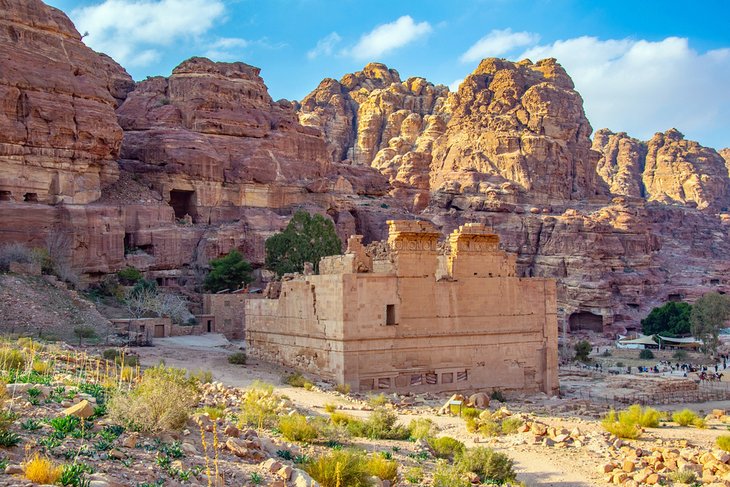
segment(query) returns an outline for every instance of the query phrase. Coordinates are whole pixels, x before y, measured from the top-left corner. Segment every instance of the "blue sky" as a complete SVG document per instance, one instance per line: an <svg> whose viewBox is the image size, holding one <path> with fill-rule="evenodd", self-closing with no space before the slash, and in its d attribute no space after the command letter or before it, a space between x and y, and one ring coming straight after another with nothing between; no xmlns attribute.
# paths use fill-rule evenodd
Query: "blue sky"
<svg viewBox="0 0 730 487"><path fill-rule="evenodd" d="M723 0L698 2L652 1L637 0L612 2L557 0L408 1L236 0L52 0L48 3L65 11L73 19L89 46L112 56L138 80L151 75L168 75L178 63L198 54L220 61L241 61L258 66L273 98L301 99L325 77L340 78L343 74L361 69L368 61L378 61L398 70L403 78L420 75L433 82L454 86L477 66L480 58L493 56L511 59L557 57L573 78L584 99L586 111L594 129L605 127L647 140L655 132L674 127L703 144L718 148L730 146L730 27L730 2Z"/></svg>

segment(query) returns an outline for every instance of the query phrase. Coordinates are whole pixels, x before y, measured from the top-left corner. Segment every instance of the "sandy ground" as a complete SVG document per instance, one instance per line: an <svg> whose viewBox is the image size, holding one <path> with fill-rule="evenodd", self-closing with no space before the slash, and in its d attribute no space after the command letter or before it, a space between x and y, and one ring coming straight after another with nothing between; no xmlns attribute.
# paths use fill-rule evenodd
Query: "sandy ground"
<svg viewBox="0 0 730 487"><path fill-rule="evenodd" d="M156 365L161 359L168 365L194 370L212 370L214 380L229 386L247 387L257 380L275 384L280 392L290 397L296 405L323 415L323 404L334 403L348 408L358 406L357 401L351 401L342 396L319 391L310 391L281 384L281 376L287 372L286 368L252 359L244 366L228 364L227 358L229 354L242 348L240 343L232 344L220 335L210 334L202 336L155 339L155 347L135 348L144 366ZM529 486L548 487L586 487L606 484L596 468L607 460L604 454L584 448L556 449L526 443L518 444L508 436L479 442L506 453L514 460L519 479ZM434 415L429 412L425 412L419 416L431 418L441 429L443 434L457 438L472 447L479 438L467 432L460 418ZM539 419L551 425L571 428L577 426L584 431L600 431L600 423L593 421L548 415ZM649 445L659 438L687 438L688 429L676 428L649 430L642 441ZM704 430L691 429L692 441L698 445L711 445L723 429L717 427ZM707 411L716 408L730 409L730 400L682 406ZM547 408L562 403L562 399L542 399L541 405ZM513 401L506 406L514 412L522 411L521 404ZM415 416L411 413L401 415L402 422L407 423ZM352 410L352 414L368 414L363 411ZM667 407L675 410L681 406Z"/></svg>

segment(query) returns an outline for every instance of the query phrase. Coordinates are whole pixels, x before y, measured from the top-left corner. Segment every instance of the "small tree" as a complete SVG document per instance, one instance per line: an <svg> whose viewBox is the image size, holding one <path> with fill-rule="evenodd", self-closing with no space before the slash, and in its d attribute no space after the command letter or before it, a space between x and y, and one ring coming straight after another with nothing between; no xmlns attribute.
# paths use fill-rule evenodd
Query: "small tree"
<svg viewBox="0 0 730 487"><path fill-rule="evenodd" d="M592 349L592 346L590 342L586 340L582 340L578 342L574 345L575 352L575 359L586 363L589 359L589 355Z"/></svg>
<svg viewBox="0 0 730 487"><path fill-rule="evenodd" d="M725 322L730 316L730 297L713 292L705 294L696 301L692 308L690 318L692 335L703 341L703 351L707 354L714 352L717 348L719 341L719 332L723 327Z"/></svg>
<svg viewBox="0 0 730 487"><path fill-rule="evenodd" d="M306 261L313 264L316 273L319 269L319 262L322 257L340 254L342 249L341 241L337 235L332 221L318 214L313 215L301 210L295 213L284 231L274 235L266 240L266 267L281 276L286 273L302 272Z"/></svg>
<svg viewBox="0 0 730 487"><path fill-rule="evenodd" d="M663 305L652 310L647 317L641 320L643 334L649 335L660 334L664 336L685 336L689 334L691 329L690 323L691 305L683 302L668 302Z"/></svg>
<svg viewBox="0 0 730 487"><path fill-rule="evenodd" d="M89 339L94 338L98 335L93 327L84 325L85 326L79 326L75 327L73 331L75 335L79 338L79 346L82 345L82 339Z"/></svg>
<svg viewBox="0 0 730 487"><path fill-rule="evenodd" d="M251 274L252 268L249 262L248 263L236 249L230 251L227 255L210 261L211 270L207 275L204 281L204 288L212 292L218 292L226 289L233 290L237 289L253 280Z"/></svg>

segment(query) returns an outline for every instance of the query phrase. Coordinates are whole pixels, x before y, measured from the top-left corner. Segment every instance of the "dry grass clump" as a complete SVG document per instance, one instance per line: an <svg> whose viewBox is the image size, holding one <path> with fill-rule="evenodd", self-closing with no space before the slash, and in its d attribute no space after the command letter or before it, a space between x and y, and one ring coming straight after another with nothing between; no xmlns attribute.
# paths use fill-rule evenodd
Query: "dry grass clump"
<svg viewBox="0 0 730 487"><path fill-rule="evenodd" d="M395 412L384 407L376 407L366 420L361 420L351 417L347 417L347 430L354 436L372 439L387 439L400 440L407 439L410 435L410 431L405 427L397 423L398 417Z"/></svg>
<svg viewBox="0 0 730 487"><path fill-rule="evenodd" d="M514 463L508 456L504 454L485 447L476 447L464 450L457 458L456 465L460 470L477 474L482 482L491 483L499 485L506 483L513 483L515 479Z"/></svg>
<svg viewBox="0 0 730 487"><path fill-rule="evenodd" d="M642 427L658 427L662 416L662 413L655 409L648 407L643 408L639 405L635 404L623 411L617 412L613 409L603 418L602 423L603 427L610 433L620 438L633 439L640 437L643 432Z"/></svg>
<svg viewBox="0 0 730 487"><path fill-rule="evenodd" d="M235 352L231 354L230 354L227 359L230 364L239 365L244 365L246 364L246 360L247 358L245 353L243 352Z"/></svg>
<svg viewBox="0 0 730 487"><path fill-rule="evenodd" d="M701 418L693 411L689 409L684 409L680 411L675 411L672 415L672 421L673 421L681 426L694 426L700 428L705 428L706 424L703 418Z"/></svg>
<svg viewBox="0 0 730 487"><path fill-rule="evenodd" d="M311 390L314 386L314 384L303 376L300 372L294 372L294 373L286 375L282 377L282 382L293 387L305 388L307 390Z"/></svg>
<svg viewBox="0 0 730 487"><path fill-rule="evenodd" d="M120 423L133 430L149 433L178 430L184 426L198 401L199 395L199 386L197 380L187 377L185 370L159 365L144 372L139 383L129 391L119 390L110 400L108 406L108 412L110 420Z"/></svg>
<svg viewBox="0 0 730 487"><path fill-rule="evenodd" d="M451 459L464 452L465 446L463 443L451 437L445 436L444 437L432 438L427 439L428 444L438 458Z"/></svg>
<svg viewBox="0 0 730 487"><path fill-rule="evenodd" d="M730 435L721 435L717 437L716 441L716 445L721 449L725 451L730 451Z"/></svg>
<svg viewBox="0 0 730 487"><path fill-rule="evenodd" d="M461 413L465 420L467 432L478 432L484 436L490 437L516 433L524 421L518 417L511 416L509 412L505 410L498 410L492 413L487 410L480 410L471 408L467 408Z"/></svg>
<svg viewBox="0 0 730 487"><path fill-rule="evenodd" d="M0 348L0 369L5 370L20 370L25 368L26 364L26 355L17 349L5 346L6 347Z"/></svg>
<svg viewBox="0 0 730 487"><path fill-rule="evenodd" d="M640 426L636 424L633 420L629 419L614 410L610 410L602 421L602 425L606 431L620 438L629 439L635 439L640 437L643 432Z"/></svg>
<svg viewBox="0 0 730 487"><path fill-rule="evenodd" d="M306 442L310 442L319 437L319 431L314 425L309 423L306 417L300 414L296 413L279 418L278 428L286 439L290 441Z"/></svg>
<svg viewBox="0 0 730 487"><path fill-rule="evenodd" d="M31 459L24 464L24 474L27 479L32 482L43 485L48 484L55 484L61 475L63 467L56 464L49 458L36 453Z"/></svg>
<svg viewBox="0 0 730 487"><path fill-rule="evenodd" d="M433 434L436 428L432 420L427 418L419 418L411 420L408 429L410 432L410 438L414 440L423 439L433 436Z"/></svg>
<svg viewBox="0 0 730 487"><path fill-rule="evenodd" d="M367 456L362 452L346 449L344 450L335 450L316 458L310 463L304 466L306 472L323 487L363 487L371 485L370 477L375 476L383 480L388 480L394 483L397 478L397 463L379 454Z"/></svg>
<svg viewBox="0 0 730 487"><path fill-rule="evenodd" d="M274 427L278 421L278 415L283 398L275 393L273 385L258 381L256 381L247 390L241 403L241 412L239 416L239 426L252 426L260 429L266 427Z"/></svg>

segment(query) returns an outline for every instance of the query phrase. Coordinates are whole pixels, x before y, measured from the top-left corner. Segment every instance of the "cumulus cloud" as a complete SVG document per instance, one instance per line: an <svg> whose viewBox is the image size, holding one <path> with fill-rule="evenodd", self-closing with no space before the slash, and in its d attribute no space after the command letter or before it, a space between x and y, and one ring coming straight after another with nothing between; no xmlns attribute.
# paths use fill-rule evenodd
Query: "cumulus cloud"
<svg viewBox="0 0 730 487"><path fill-rule="evenodd" d="M356 59L372 61L381 56L398 48L402 47L427 35L432 31L431 25L427 21L416 23L412 17L406 15L399 18L393 22L380 25L376 27L368 33L363 35L355 46L343 52Z"/></svg>
<svg viewBox="0 0 730 487"><path fill-rule="evenodd" d="M556 57L573 79L577 89L583 96L588 117L594 128L608 127L614 130L628 131L633 136L647 139L655 132L675 127L691 136L716 129L724 123L725 115L730 109L730 48L699 52L691 48L686 38L670 37L660 41L626 39L616 40L600 40L595 37L584 36L529 48L520 57L536 60L548 57Z"/></svg>
<svg viewBox="0 0 730 487"><path fill-rule="evenodd" d="M336 32L332 32L323 38L319 40L314 48L307 52L307 58L311 60L315 59L320 56L323 55L327 56L332 55L335 47L342 39Z"/></svg>
<svg viewBox="0 0 730 487"><path fill-rule="evenodd" d="M123 65L132 66L146 66L157 60L161 54L160 49L169 46L183 38L195 37L204 34L218 21L222 19L225 13L225 8L222 0L106 0L102 3L76 9L71 12L71 16L80 32L88 32L84 42L94 49L108 54Z"/></svg>
<svg viewBox="0 0 730 487"><path fill-rule="evenodd" d="M470 62L479 61L484 58L499 56L508 53L518 47L528 46L536 43L540 39L537 34L526 32L513 32L509 28L502 30L493 30L488 34L480 39L459 57L461 62Z"/></svg>

